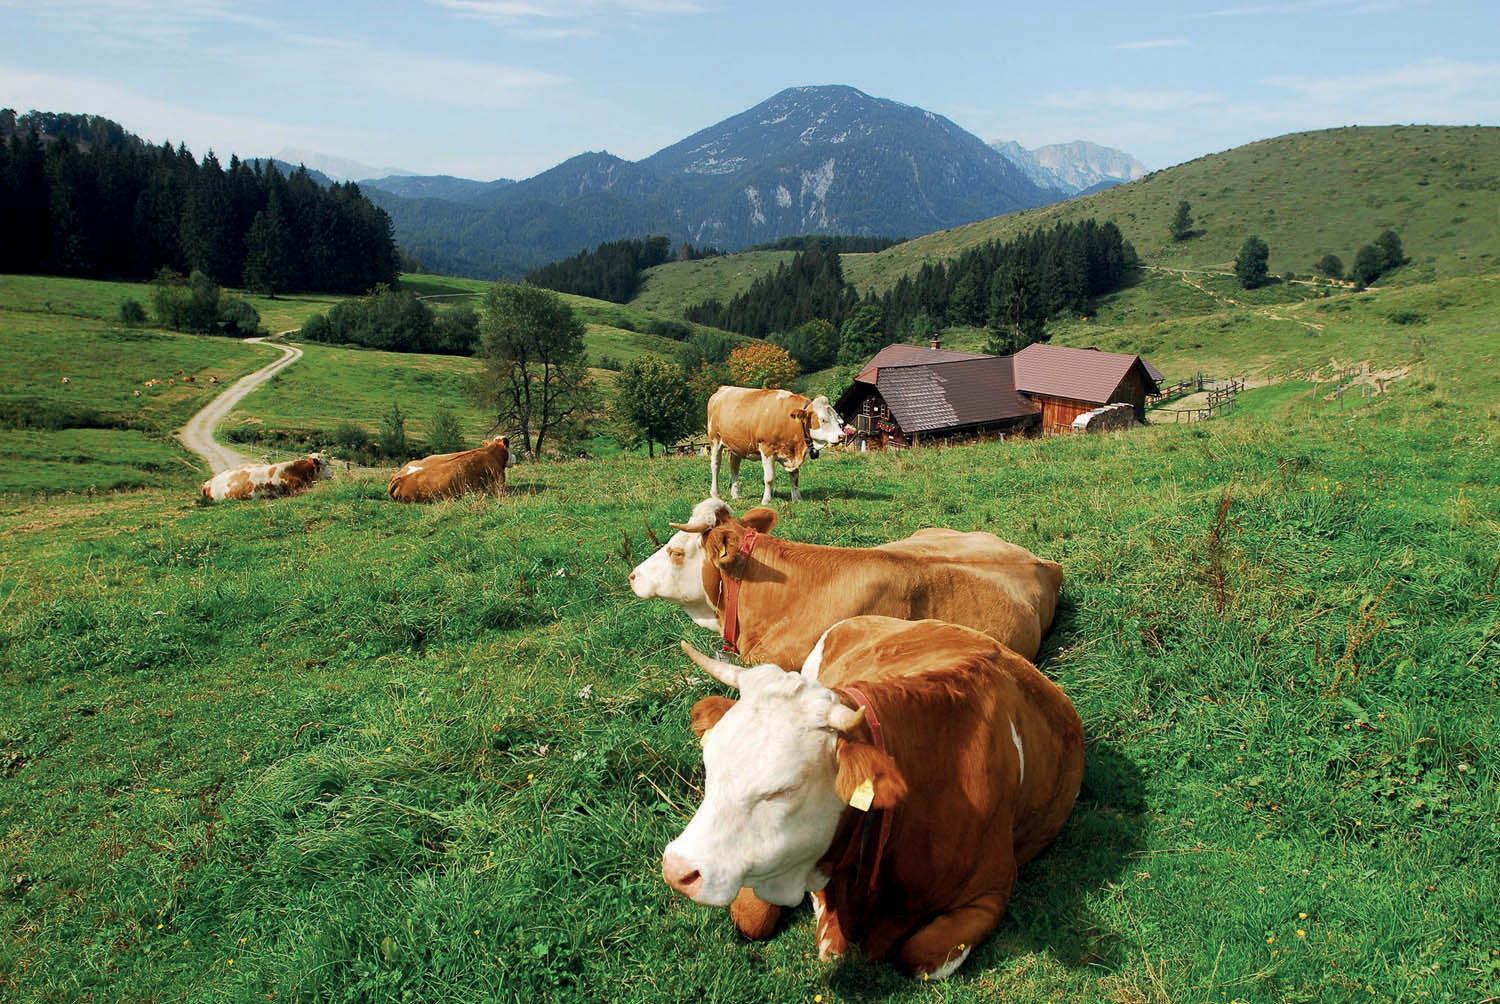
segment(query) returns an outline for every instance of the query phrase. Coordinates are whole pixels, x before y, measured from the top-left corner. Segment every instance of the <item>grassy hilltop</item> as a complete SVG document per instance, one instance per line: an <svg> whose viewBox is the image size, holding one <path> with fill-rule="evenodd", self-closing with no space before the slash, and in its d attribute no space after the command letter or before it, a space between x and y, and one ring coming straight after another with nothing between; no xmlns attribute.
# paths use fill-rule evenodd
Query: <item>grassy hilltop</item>
<svg viewBox="0 0 1500 1004"><path fill-rule="evenodd" d="M676 898L659 879L659 854L701 799L701 752L686 723L692 702L719 689L679 656L677 640L714 641L666 602L635 600L624 576L707 490L705 460L624 458L516 466L508 497L406 507L387 502L381 473L342 475L301 498L196 506L192 471L163 471L142 490L85 498L0 497L0 1000L554 1001L1004 1001L1215 1002L1480 1001L1500 995L1500 350L1500 269L1417 216L1397 225L1415 262L1367 292L1286 283L1246 294L1195 258L1148 270L1089 317L1050 324L1057 341L1145 352L1172 377L1198 371L1272 378L1223 419L1112 434L820 458L803 479L808 501L791 506L777 482L780 536L865 547L929 526L991 530L1064 564L1062 606L1037 662L1078 704L1087 735L1084 790L1060 841L1021 873L1007 917L950 983L922 985L856 959L821 966L806 907L769 944L743 943L724 914ZM86 309L59 316L9 291L0 301L1 406L31 398L140 417L140 428L0 431L10 474L57 461L67 445L94 464L125 463L197 404L178 384L143 404L131 394L141 368L243 372L270 353L224 340L119 330ZM449 387L457 361L311 346L305 358L242 405L267 426L312 426L377 407L388 387ZM1307 216L1303 229L1372 231L1373 221ZM1385 391L1367 399L1344 369L1367 363Z"/></svg>

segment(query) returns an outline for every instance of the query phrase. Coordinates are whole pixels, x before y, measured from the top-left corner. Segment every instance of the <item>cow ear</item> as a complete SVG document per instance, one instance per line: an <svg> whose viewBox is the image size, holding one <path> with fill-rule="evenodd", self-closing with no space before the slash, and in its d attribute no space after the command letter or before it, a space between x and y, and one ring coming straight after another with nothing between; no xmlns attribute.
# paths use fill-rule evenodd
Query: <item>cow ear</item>
<svg viewBox="0 0 1500 1004"><path fill-rule="evenodd" d="M777 516L774 510L766 507L755 507L743 514L740 521L753 528L759 533L769 533L776 521Z"/></svg>
<svg viewBox="0 0 1500 1004"><path fill-rule="evenodd" d="M721 696L708 696L695 703L690 712L691 729L697 737L703 738L735 704L735 700Z"/></svg>
<svg viewBox="0 0 1500 1004"><path fill-rule="evenodd" d="M739 550L743 537L743 530L733 524L719 526L709 530L703 539L703 547L708 560L705 565L711 564L727 571L732 569L739 558Z"/></svg>
<svg viewBox="0 0 1500 1004"><path fill-rule="evenodd" d="M846 803L865 810L892 808L907 795L907 782L893 759L868 743L839 739L836 754L838 765L836 788L839 797Z"/></svg>
<svg viewBox="0 0 1500 1004"><path fill-rule="evenodd" d="M793 411L789 414L792 419L800 422L808 418L810 413L804 409L798 409Z"/></svg>

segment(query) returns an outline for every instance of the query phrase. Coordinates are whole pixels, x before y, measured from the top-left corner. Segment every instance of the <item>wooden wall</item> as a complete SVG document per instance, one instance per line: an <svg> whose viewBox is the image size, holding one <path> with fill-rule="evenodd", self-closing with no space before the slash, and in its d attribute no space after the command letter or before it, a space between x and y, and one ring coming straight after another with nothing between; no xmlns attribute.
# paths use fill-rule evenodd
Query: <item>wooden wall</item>
<svg viewBox="0 0 1500 1004"><path fill-rule="evenodd" d="M1097 408L1097 404L1035 394L1029 394L1042 408L1041 428L1043 432L1050 433L1071 427L1073 420L1079 415Z"/></svg>

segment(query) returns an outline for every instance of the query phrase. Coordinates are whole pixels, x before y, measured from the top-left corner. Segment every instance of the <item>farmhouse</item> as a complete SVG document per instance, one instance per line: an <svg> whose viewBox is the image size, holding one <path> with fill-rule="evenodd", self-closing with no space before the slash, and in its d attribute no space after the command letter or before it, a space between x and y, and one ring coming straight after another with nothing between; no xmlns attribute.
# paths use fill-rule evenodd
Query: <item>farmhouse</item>
<svg viewBox="0 0 1500 1004"><path fill-rule="evenodd" d="M943 349L935 339L928 348L897 343L881 350L862 369L836 406L853 424L861 440L875 448L962 438L981 438L1022 433L1070 432L1075 418L1110 403L1130 403L1138 420L1144 420L1146 397L1158 389L1158 375L1140 356L1037 343L1011 356L996 356Z"/></svg>

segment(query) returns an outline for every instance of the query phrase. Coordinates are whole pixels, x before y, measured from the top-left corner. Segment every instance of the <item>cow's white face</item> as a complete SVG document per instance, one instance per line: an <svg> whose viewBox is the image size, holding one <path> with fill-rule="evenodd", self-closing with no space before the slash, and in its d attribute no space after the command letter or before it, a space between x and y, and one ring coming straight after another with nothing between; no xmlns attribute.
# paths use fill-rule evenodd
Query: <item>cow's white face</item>
<svg viewBox="0 0 1500 1004"><path fill-rule="evenodd" d="M717 614L704 589L703 580L704 553L701 534L678 530L660 549L634 568L630 575L631 589L640 598L664 598L680 605L699 626L718 630ZM686 525L711 527L716 524L719 512L729 513L728 506L720 500L711 499L698 504Z"/></svg>
<svg viewBox="0 0 1500 1004"><path fill-rule="evenodd" d="M843 423L825 395L820 395L810 402L807 409L816 419L816 423L810 423L809 436L815 442L830 445L840 442L843 438Z"/></svg>
<svg viewBox="0 0 1500 1004"><path fill-rule="evenodd" d="M836 734L829 724L830 712L838 702L833 692L814 680L767 664L739 672L740 699L704 737L705 799L685 830L663 853L663 874L673 886L696 902L718 906L729 905L741 887L750 886L762 900L784 906L796 906L808 892L823 888L828 878L815 866L832 842L844 804L837 793Z"/></svg>
<svg viewBox="0 0 1500 1004"><path fill-rule="evenodd" d="M331 466L325 455L321 453L311 454L310 459L314 460L315 465L314 478L315 481L329 479L331 476Z"/></svg>

